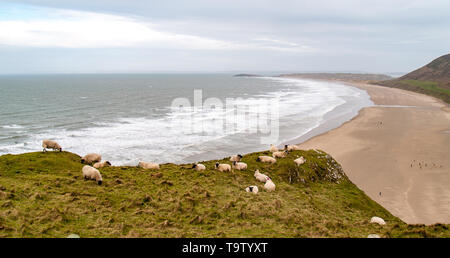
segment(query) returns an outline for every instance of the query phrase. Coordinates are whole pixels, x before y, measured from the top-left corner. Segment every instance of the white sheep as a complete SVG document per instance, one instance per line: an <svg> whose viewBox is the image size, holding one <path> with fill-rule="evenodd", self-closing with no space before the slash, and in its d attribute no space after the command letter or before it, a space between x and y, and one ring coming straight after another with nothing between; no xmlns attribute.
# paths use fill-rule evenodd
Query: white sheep
<svg viewBox="0 0 450 258"><path fill-rule="evenodd" d="M48 140L43 140L42 146L43 148L43 152L44 152L48 151L46 149L60 150L58 151L62 152L62 148L56 141Z"/></svg>
<svg viewBox="0 0 450 258"><path fill-rule="evenodd" d="M278 151L273 153L272 156L275 158L285 158L288 154L289 153L286 149L286 151Z"/></svg>
<svg viewBox="0 0 450 258"><path fill-rule="evenodd" d="M246 192L251 192L255 194L257 194L259 191L258 187L253 185L254 186L250 186L246 188L245 189Z"/></svg>
<svg viewBox="0 0 450 258"><path fill-rule="evenodd" d="M369 238L379 238L381 237L377 234L370 234L366 237Z"/></svg>
<svg viewBox="0 0 450 258"><path fill-rule="evenodd" d="M231 171L231 166L228 164L219 164L218 161L215 165L215 168L220 171L223 172L227 171Z"/></svg>
<svg viewBox="0 0 450 258"><path fill-rule="evenodd" d="M291 151L300 150L302 149L298 146L296 145L285 145L284 150Z"/></svg>
<svg viewBox="0 0 450 258"><path fill-rule="evenodd" d="M204 170L207 168L202 164L193 164L193 167L192 168L198 171Z"/></svg>
<svg viewBox="0 0 450 258"><path fill-rule="evenodd" d="M272 144L270 146L270 152L277 152L278 150L278 148Z"/></svg>
<svg viewBox="0 0 450 258"><path fill-rule="evenodd" d="M239 162L233 161L232 167L235 169L240 170L246 170L248 166L247 165L247 164L243 162Z"/></svg>
<svg viewBox="0 0 450 258"><path fill-rule="evenodd" d="M86 155L81 159L81 163L86 164L90 164L94 163L101 162L102 158L101 154L91 153Z"/></svg>
<svg viewBox="0 0 450 258"><path fill-rule="evenodd" d="M159 170L160 169L160 165L158 163L146 162L139 162L138 165L138 167L145 169L155 169Z"/></svg>
<svg viewBox="0 0 450 258"><path fill-rule="evenodd" d="M259 181L264 183L269 179L271 178L266 175L261 173L260 173L258 169L257 169L254 174L254 177Z"/></svg>
<svg viewBox="0 0 450 258"><path fill-rule="evenodd" d="M256 161L266 163L270 163L272 164L276 162L276 159L272 157L268 156L258 156L258 159L257 157Z"/></svg>
<svg viewBox="0 0 450 258"><path fill-rule="evenodd" d="M236 154L238 155L234 155L230 157L230 161L234 162L232 161L234 161L238 162L242 160L241 159L244 157L240 154Z"/></svg>
<svg viewBox="0 0 450 258"><path fill-rule="evenodd" d="M305 163L306 161L304 157L302 155L301 157L294 160L294 163L298 165L296 166L299 166Z"/></svg>
<svg viewBox="0 0 450 258"><path fill-rule="evenodd" d="M111 163L109 161L106 161L102 162L98 162L93 165L93 167L98 169L100 168L107 167L111 166Z"/></svg>
<svg viewBox="0 0 450 258"><path fill-rule="evenodd" d="M382 218L374 216L374 217L371 218L370 223L376 223L380 225L386 225L386 223Z"/></svg>
<svg viewBox="0 0 450 258"><path fill-rule="evenodd" d="M99 171L96 169L88 165L85 165L82 169L82 173L85 180L90 180L88 179L95 180L100 186L102 183L102 177Z"/></svg>
<svg viewBox="0 0 450 258"><path fill-rule="evenodd" d="M265 189L270 192L271 191L275 191L275 187L276 187L272 180L269 178L268 178L264 186Z"/></svg>

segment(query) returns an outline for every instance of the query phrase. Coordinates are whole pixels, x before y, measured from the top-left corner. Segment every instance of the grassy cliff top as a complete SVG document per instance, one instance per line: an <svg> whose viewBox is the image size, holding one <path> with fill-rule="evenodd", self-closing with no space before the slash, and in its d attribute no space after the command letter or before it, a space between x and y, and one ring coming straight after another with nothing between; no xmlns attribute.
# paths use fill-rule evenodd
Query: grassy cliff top
<svg viewBox="0 0 450 258"><path fill-rule="evenodd" d="M248 171L220 172L213 169L216 160L203 162L208 170L199 172L191 169L192 165L162 164L159 171L144 170L136 167L111 167L100 169L104 183L100 186L93 181L86 181L82 178L80 156L67 152L40 152L17 155L5 155L0 157L0 237L65 237L73 233L86 237L365 237L369 234L378 234L382 237L450 237L449 226L438 224L431 226L406 224L372 200L347 179L340 166L332 157L321 151L292 151L287 158L278 160L274 165L263 164L255 161L262 152L245 155L243 159L250 166ZM256 168L272 178L277 187L275 192L263 191L263 184L256 181L252 174ZM386 227L368 223L372 216L383 217L387 223ZM250 185L257 185L260 189L259 194L247 193L243 189ZM304 156L308 162L298 167L291 161L298 156ZM227 158L223 162L230 163Z"/></svg>

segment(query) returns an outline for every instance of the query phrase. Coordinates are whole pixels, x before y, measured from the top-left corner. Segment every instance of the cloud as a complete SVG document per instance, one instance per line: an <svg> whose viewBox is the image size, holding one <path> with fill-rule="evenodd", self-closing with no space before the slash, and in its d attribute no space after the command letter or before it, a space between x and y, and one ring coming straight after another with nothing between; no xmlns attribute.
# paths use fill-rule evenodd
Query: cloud
<svg viewBox="0 0 450 258"><path fill-rule="evenodd" d="M18 19L0 21L0 44L5 45L25 47L41 47L49 48L53 47L66 48L98 48L133 47L197 50L254 50L293 51L297 52L312 50L303 46L282 44L274 40L270 41L274 45L262 44L257 44L250 42L234 42L193 35L163 31L156 29L154 24L147 22L142 22L135 18L116 15L91 12L57 9L53 9L52 15L43 19Z"/></svg>
<svg viewBox="0 0 450 258"><path fill-rule="evenodd" d="M142 23L130 18L114 15L85 12L58 10L56 16L49 19L15 20L0 21L0 44L27 47L48 47L81 48L122 47L144 46L151 47L179 48L194 49L224 49L233 47L233 45L227 42L194 36L181 34L176 34L158 31L152 28L150 24Z"/></svg>

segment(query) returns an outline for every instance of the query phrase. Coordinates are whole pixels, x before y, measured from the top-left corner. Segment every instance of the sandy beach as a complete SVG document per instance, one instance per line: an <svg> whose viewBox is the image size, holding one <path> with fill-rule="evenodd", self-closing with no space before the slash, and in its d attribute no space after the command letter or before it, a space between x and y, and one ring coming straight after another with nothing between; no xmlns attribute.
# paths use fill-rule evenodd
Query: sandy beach
<svg viewBox="0 0 450 258"><path fill-rule="evenodd" d="M373 199L379 203L393 214L408 223L421 223L425 224L444 223L450 223L450 107L435 98L412 92L398 89L352 82L348 84L367 91L376 105L362 109L356 117L337 128L312 138L299 145L305 149L316 148L321 149L331 154L343 167L345 172L355 184Z"/></svg>

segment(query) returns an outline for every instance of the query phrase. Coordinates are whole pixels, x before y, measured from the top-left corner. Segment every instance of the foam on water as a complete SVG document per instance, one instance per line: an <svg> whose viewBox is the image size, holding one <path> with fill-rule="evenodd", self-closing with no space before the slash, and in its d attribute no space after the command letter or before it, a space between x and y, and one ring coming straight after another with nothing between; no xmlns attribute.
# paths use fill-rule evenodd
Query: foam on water
<svg viewBox="0 0 450 258"><path fill-rule="evenodd" d="M254 124L245 124L245 117L236 117L235 121L226 121L236 126L239 122L239 130L231 131L223 130L222 124L216 122L225 120L227 113L220 109L206 109L193 112L191 108L173 109L168 102L166 106L154 107L165 115L159 116L144 116L132 117L122 116L112 117L106 121L98 121L93 117L79 128L69 127L70 116L60 127L36 130L31 133L22 133L30 130L26 127L15 124L1 126L0 135L0 154L13 153L20 153L40 150L42 141L48 138L58 141L64 149L82 155L93 152L101 153L105 159L116 165L135 165L141 160L165 163L166 162L180 163L213 158L220 158L237 153L243 153L262 150L268 148L258 141L263 134L250 131L258 126ZM346 102L348 98L369 99L368 95L363 91L342 84L302 80L266 77L252 80L273 84L270 90L253 94L249 92L241 94L242 99L235 99L233 103L237 106L244 105L256 105L259 98L268 99L279 98L279 109L280 139L275 144L300 136L312 130L324 122L325 115ZM186 118L190 118L193 124L203 124L203 130L199 132L185 130L190 124ZM84 101L89 99L84 95L78 98ZM79 112L84 111L82 107L78 107ZM259 116L264 111L256 111ZM220 97L209 94L209 97ZM35 124L29 126L36 128Z"/></svg>

